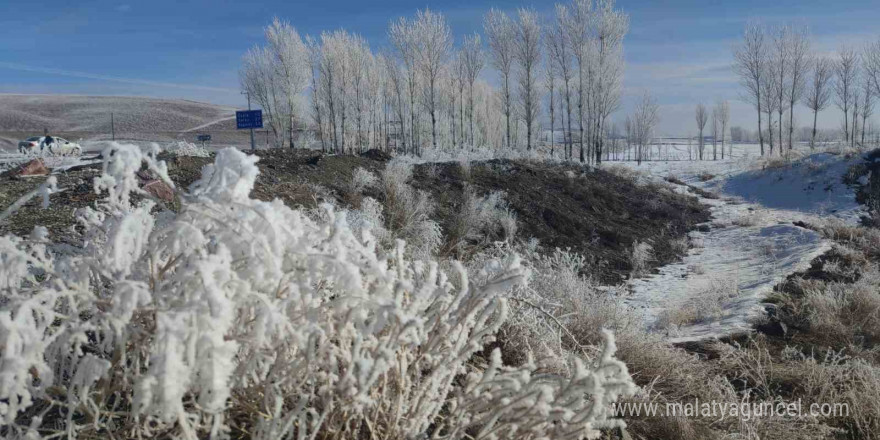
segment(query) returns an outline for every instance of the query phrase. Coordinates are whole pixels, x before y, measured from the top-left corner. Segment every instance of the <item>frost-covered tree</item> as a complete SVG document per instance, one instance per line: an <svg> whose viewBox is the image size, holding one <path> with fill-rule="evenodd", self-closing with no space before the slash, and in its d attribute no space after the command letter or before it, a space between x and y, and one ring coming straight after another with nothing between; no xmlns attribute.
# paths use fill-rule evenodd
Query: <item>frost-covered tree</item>
<svg viewBox="0 0 880 440"><path fill-rule="evenodd" d="M851 141L853 134L849 121L851 108L854 104L854 95L857 89L858 65L858 56L854 49L846 47L842 47L838 52L838 56L834 63L835 83L834 81L835 104L844 113L844 133L846 142Z"/></svg>
<svg viewBox="0 0 880 440"><path fill-rule="evenodd" d="M467 62L464 50L464 48L456 54L455 77L455 86L458 92L459 106L458 123L459 121L459 135L460 145L464 146L469 141L466 135L464 119L465 117L465 90L468 86L469 80L469 75L467 66Z"/></svg>
<svg viewBox="0 0 880 440"><path fill-rule="evenodd" d="M865 74L873 85L875 93L880 95L880 40L867 44L862 55Z"/></svg>
<svg viewBox="0 0 880 440"><path fill-rule="evenodd" d="M242 88L262 109L264 113L264 119L268 122L269 128L272 132L274 142L277 147L282 146L285 129L283 110L283 97L278 82L278 77L275 62L275 57L269 48L261 47L254 47L244 55L239 73L240 84Z"/></svg>
<svg viewBox="0 0 880 440"><path fill-rule="evenodd" d="M308 87L312 72L310 66L309 52L307 47L296 30L287 22L275 18L265 32L268 47L275 58L275 67L281 91L280 92L284 98L284 107L282 113L287 113L285 120L287 127L290 148L295 148L294 134L296 123L300 116L301 101L304 93Z"/></svg>
<svg viewBox="0 0 880 440"><path fill-rule="evenodd" d="M389 26L389 37L403 66L403 70L405 77L406 93L408 97L409 119L409 144L412 151L417 153L416 138L416 109L417 88L418 50L416 43L416 33L415 24L406 18L402 17ZM402 135L405 136L404 122L401 118ZM407 143L404 138L403 144L405 153Z"/></svg>
<svg viewBox="0 0 880 440"><path fill-rule="evenodd" d="M241 86L263 110L274 136L275 146L282 147L285 135L288 137L291 148L295 147L294 138L294 126L299 114L304 93L308 87L311 75L310 61L308 49L295 29L288 23L275 18L265 30L266 46L253 48L245 55L240 73Z"/></svg>
<svg viewBox="0 0 880 440"><path fill-rule="evenodd" d="M720 125L721 143L721 156L723 160L724 158L726 141L726 135L730 120L730 106L728 101L722 100L717 105L717 111L721 126ZM729 154L732 159L732 145L730 145L731 150Z"/></svg>
<svg viewBox="0 0 880 440"><path fill-rule="evenodd" d="M779 98L778 100L780 83L777 79L776 70L773 57L767 57L763 65L764 73L762 74L761 91L762 106L767 116L767 128L769 148L769 154L772 155L774 150L774 122L773 117L780 104Z"/></svg>
<svg viewBox="0 0 880 440"><path fill-rule="evenodd" d="M696 106L695 113L695 119L697 127L699 133L698 144L699 160L704 160L704 151L705 145L703 133L708 119L706 107L701 103Z"/></svg>
<svg viewBox="0 0 880 440"><path fill-rule="evenodd" d="M534 133L540 112L540 96L537 77L539 67L541 63L541 29L537 12L529 9L518 9L518 19L515 24L514 59L518 68L520 107L522 118L526 125L526 138L527 150L531 150Z"/></svg>
<svg viewBox="0 0 880 440"><path fill-rule="evenodd" d="M365 140L363 132L365 124L364 120L371 100L371 74L375 73L374 65L375 61L369 47L363 37L354 34L346 48L346 57L351 69L349 77L351 80L350 87L352 106L356 123L355 146L359 153L363 151Z"/></svg>
<svg viewBox="0 0 880 440"><path fill-rule="evenodd" d="M565 110L564 115L565 119L563 124L567 123L567 127L563 126L564 135L563 141L566 145L566 152L565 157L570 161L572 157L571 118L572 113L571 94L571 82L573 75L572 56L569 37L566 32L567 10L563 5L556 5L556 16L553 25L548 27L545 39L548 55L548 63L552 64L558 71L562 81L562 91Z"/></svg>
<svg viewBox="0 0 880 440"><path fill-rule="evenodd" d="M404 102L406 93L403 75L397 60L394 55L388 52L383 52L377 58L377 62L382 64L380 69L385 74L384 83L384 94L385 98L384 107L385 112L384 129L384 143L388 148L392 135L392 130L394 130L395 142L399 139L402 143L405 138L402 128L402 124L405 119L406 111ZM396 146L401 148L400 142ZM400 130L394 127L400 127Z"/></svg>
<svg viewBox="0 0 880 440"><path fill-rule="evenodd" d="M310 98L313 122L319 137L321 145L322 151L327 152L327 132L325 128L325 113L323 109L323 103L326 92L325 88L319 86L318 79L320 75L322 53L320 43L310 36L307 39L307 45L309 53L310 85L311 91Z"/></svg>
<svg viewBox="0 0 880 440"><path fill-rule="evenodd" d="M452 46L452 39L449 27L443 15L426 9L422 11L418 11L413 26L413 43L415 47L417 64L420 75L425 79L425 104L431 119L432 143L434 148L438 148L436 124L437 126L438 89L440 78L450 54Z"/></svg>
<svg viewBox="0 0 880 440"><path fill-rule="evenodd" d="M347 48L351 37L347 32L346 31L322 32L321 39L318 71L319 75L319 92L328 116L329 135L332 143L334 152L341 153L345 151L345 116L347 112L347 104L346 97L348 88L350 71L347 54Z"/></svg>
<svg viewBox="0 0 880 440"><path fill-rule="evenodd" d="M734 53L735 62L734 67L742 85L745 89L743 99L754 106L757 112L758 120L758 133L761 155L765 155L762 119L763 104L766 100L764 96L766 80L766 55L767 47L764 28L756 22L750 22L745 29L742 43L735 48Z"/></svg>
<svg viewBox="0 0 880 440"><path fill-rule="evenodd" d="M594 76L592 95L593 106L591 110L594 159L596 163L601 162L602 156L606 120L614 112L619 109L624 65L623 54L623 40L629 28L629 19L627 14L615 8L615 0L597 0L595 7L595 16L591 22L592 34L592 43L595 47Z"/></svg>
<svg viewBox="0 0 880 440"><path fill-rule="evenodd" d="M469 101L468 108L468 114L470 134L469 142L472 147L475 143L474 132L474 85L485 64L484 55L481 40L479 34L475 34L465 37L461 50L464 69L468 84L469 91L468 96Z"/></svg>
<svg viewBox="0 0 880 440"><path fill-rule="evenodd" d="M773 84L772 88L778 114L779 127L778 134L778 142L780 153L782 153L783 145L783 128L784 114L788 107L789 103L787 97L792 76L792 53L790 44L792 31L791 26L783 25L773 30L770 47L770 53L768 66L771 72L770 78Z"/></svg>
<svg viewBox="0 0 880 440"><path fill-rule="evenodd" d="M514 45L516 30L513 22L506 13L492 8L484 19L484 31L488 42L491 62L501 75L501 88L502 104L506 122L506 147L511 148L511 123L512 104L511 85L512 73L515 57L515 49Z"/></svg>
<svg viewBox="0 0 880 440"><path fill-rule="evenodd" d="M550 154L552 158L555 152L556 116L556 109L557 71L557 67L552 61L548 60L544 65L544 75L545 85L548 95L548 105L547 107L550 118L550 134L548 139L550 147ZM544 37L544 42L547 43L547 34Z"/></svg>
<svg viewBox="0 0 880 440"><path fill-rule="evenodd" d="M868 124L868 120L874 112L875 100L877 93L874 86L873 81L867 73L863 72L860 79L861 83L860 86L861 102L859 106L861 121L860 145L865 146L865 136L866 128Z"/></svg>
<svg viewBox="0 0 880 440"><path fill-rule="evenodd" d="M590 38L590 25L593 19L593 8L591 0L573 0L571 4L562 11L565 18L565 30L571 44L573 56L576 62L578 99L577 104L578 108L579 152L579 161L586 162L585 141L585 130L586 120L584 110L589 111L591 83L590 67L592 58L592 50Z"/></svg>
<svg viewBox="0 0 880 440"><path fill-rule="evenodd" d="M806 101L807 107L811 109L814 115L810 142L811 150L815 147L818 113L826 108L830 102L831 96L831 92L830 83L833 78L833 62L829 59L825 57L818 57L812 63L812 74L807 92Z"/></svg>
<svg viewBox="0 0 880 440"><path fill-rule="evenodd" d="M721 124L720 117L720 106L717 102L712 111L712 127L711 125L713 140L713 160L717 160L717 143Z"/></svg>
<svg viewBox="0 0 880 440"><path fill-rule="evenodd" d="M789 71L789 79L786 92L787 96L789 113L789 125L788 148L792 150L795 125L794 116L794 107L803 97L806 90L807 75L810 69L810 42L808 34L805 28L798 28L792 27L786 34L784 43L788 54L788 60L790 64Z"/></svg>
<svg viewBox="0 0 880 440"><path fill-rule="evenodd" d="M626 129L629 134L627 137L636 147L636 160L640 165L649 146L656 126L659 122L659 106L656 101L646 90L640 98L632 115L627 118L626 125Z"/></svg>

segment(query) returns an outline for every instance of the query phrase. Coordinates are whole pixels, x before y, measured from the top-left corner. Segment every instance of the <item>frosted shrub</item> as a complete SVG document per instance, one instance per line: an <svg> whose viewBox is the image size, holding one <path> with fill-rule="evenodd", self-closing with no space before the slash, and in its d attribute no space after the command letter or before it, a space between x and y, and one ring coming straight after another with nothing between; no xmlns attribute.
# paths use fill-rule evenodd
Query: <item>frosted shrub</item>
<svg viewBox="0 0 880 440"><path fill-rule="evenodd" d="M649 244L645 242L640 242L636 241L633 245L630 256L630 260L632 276L640 276L646 273L648 269L648 263L653 257L653 247Z"/></svg>
<svg viewBox="0 0 880 440"><path fill-rule="evenodd" d="M358 166L354 171L350 185L350 190L355 193L361 193L366 189L376 187L378 183L378 178L372 173Z"/></svg>
<svg viewBox="0 0 880 440"><path fill-rule="evenodd" d="M596 438L596 429L620 423L607 418L608 404L634 387L624 365L613 357L615 347L610 334L594 364L574 361L572 376L538 374L531 365L513 368L500 365L497 349L486 368L468 368L468 361L491 340L509 312L503 293L523 284L527 273L515 255L497 262L492 276L475 286L461 266L453 263L451 277L432 261L407 261L401 241L390 254L378 253L368 230L356 238L344 215L327 206L326 221L315 220L277 200L265 203L248 197L258 174L257 158L232 149L222 150L182 198L179 212L153 213L155 204L138 188L134 173L144 167L167 182L164 164L132 145L115 145L104 151L103 173L94 187L106 196L98 205L77 212L78 221L86 227L81 249L74 254L52 255L44 228L28 239L7 236L0 239L0 432L6 437L105 437L214 438L245 435L257 439L300 438L361 438L364 431L374 438L424 438L430 433L439 438Z"/></svg>
<svg viewBox="0 0 880 440"><path fill-rule="evenodd" d="M211 153L210 151L202 146L186 141L177 141L168 145L166 151L173 153L178 156L200 157L205 158L210 157Z"/></svg>
<svg viewBox="0 0 880 440"><path fill-rule="evenodd" d="M767 219L767 215L763 211L759 209L754 209L741 214L732 221L732 224L737 226L744 227L749 227L758 226L766 223Z"/></svg>
<svg viewBox="0 0 880 440"><path fill-rule="evenodd" d="M410 252L418 258L429 258L440 246L442 239L442 233L440 227L431 217L434 207L427 193L416 189L408 184L413 172L411 163L398 159L393 159L387 163L386 167L381 174L381 183L385 198L385 218L387 229L392 233L394 237L406 240L410 245Z"/></svg>
<svg viewBox="0 0 880 440"><path fill-rule="evenodd" d="M466 240L482 242L490 237L501 235L506 242L512 240L516 234L517 229L516 214L509 208L502 192L492 192L479 197L470 186L466 186L461 204L450 239L452 246L460 250Z"/></svg>
<svg viewBox="0 0 880 440"><path fill-rule="evenodd" d="M667 304L666 308L660 315L654 327L668 330L683 326L707 322L724 316L726 306L739 295L738 279L733 276L730 277L716 277L703 281L695 281L693 291L689 293L681 300Z"/></svg>
<svg viewBox="0 0 880 440"><path fill-rule="evenodd" d="M607 172L627 181L634 185L638 185L646 183L650 180L646 174L646 173L636 169L622 165L604 163L601 168Z"/></svg>
<svg viewBox="0 0 880 440"><path fill-rule="evenodd" d="M517 252L523 254L530 271L529 285L515 287L509 294L512 306L510 319L502 328L502 338L506 358L515 363L525 361L529 352L534 352L535 358L541 360L539 366L548 371L568 372L570 366L567 359L574 354L590 359L598 355L595 345L603 341L602 328L612 329L617 333L627 334L642 328L643 322L623 301L617 289L600 289L596 283L584 274L586 261L583 255L558 248L549 253L539 252L534 244L516 246ZM470 264L471 271L476 279L490 279L502 266L492 262L498 260L511 251L513 245L506 243L497 244L475 255Z"/></svg>

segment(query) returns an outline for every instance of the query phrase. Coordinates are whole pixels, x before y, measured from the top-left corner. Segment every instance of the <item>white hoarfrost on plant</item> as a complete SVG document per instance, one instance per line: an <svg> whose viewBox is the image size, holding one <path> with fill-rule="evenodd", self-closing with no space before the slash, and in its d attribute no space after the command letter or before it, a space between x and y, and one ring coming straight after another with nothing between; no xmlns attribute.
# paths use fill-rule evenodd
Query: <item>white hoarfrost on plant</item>
<svg viewBox="0 0 880 440"><path fill-rule="evenodd" d="M203 146L185 141L178 141L170 144L165 150L178 156L199 157L205 158L210 157L211 152Z"/></svg>
<svg viewBox="0 0 880 440"><path fill-rule="evenodd" d="M38 228L30 238L0 237L0 431L8 437L87 436L218 438L245 433L256 439L335 437L359 439L365 431L375 438L596 438L598 429L620 423L608 418L609 403L635 388L624 364L614 359L614 340L608 333L602 354L586 363L575 358L570 376L537 371L532 362L520 367L502 366L497 349L483 367L475 354L491 342L508 314L505 292L525 283L527 273L516 256L505 256L479 286L469 282L467 270L453 262L451 278L434 260L408 261L402 240L388 252L378 251L370 230L381 221L381 210L367 202L369 222L362 222L357 237L344 215L327 206L325 216L309 216L278 201L264 202L248 197L258 173L256 158L234 149L221 150L187 194L182 194L178 212L162 211L137 186L136 172L147 171L167 181L165 164L132 145L114 145L104 151L103 175L95 180L95 189L108 195L93 208L81 209L76 216L85 229L79 251L53 255L45 229Z"/></svg>

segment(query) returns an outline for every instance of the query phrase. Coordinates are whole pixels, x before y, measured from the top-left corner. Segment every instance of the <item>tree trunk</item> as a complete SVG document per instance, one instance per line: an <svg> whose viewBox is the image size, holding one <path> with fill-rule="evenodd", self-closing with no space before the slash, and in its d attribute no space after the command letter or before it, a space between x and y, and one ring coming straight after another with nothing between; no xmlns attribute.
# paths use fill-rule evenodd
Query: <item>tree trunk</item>
<svg viewBox="0 0 880 440"><path fill-rule="evenodd" d="M550 97L550 104L549 102L551 124L550 139L550 145L551 159L554 155L555 117L554 100L554 87L551 86Z"/></svg>
<svg viewBox="0 0 880 440"><path fill-rule="evenodd" d="M812 128L812 132L810 146L812 151L815 147L815 142L817 131L817 118L818 110L814 108L814 119Z"/></svg>
<svg viewBox="0 0 880 440"><path fill-rule="evenodd" d="M780 110L778 111L779 117L780 126L778 131L779 143L778 142L780 156L783 152L783 147L784 143L783 138L783 126L782 126L784 118L784 110L783 110L780 105Z"/></svg>
<svg viewBox="0 0 880 440"><path fill-rule="evenodd" d="M469 88L469 113L470 135L470 140L471 148L473 149L475 141L474 138L474 125L473 121L474 111L473 82L471 82Z"/></svg>
<svg viewBox="0 0 880 440"><path fill-rule="evenodd" d="M761 156L764 156L765 153L764 148L764 143L762 123L762 117L760 101L760 94L758 97L758 103L757 107L758 115L758 126L759 128L758 133L760 146Z"/></svg>

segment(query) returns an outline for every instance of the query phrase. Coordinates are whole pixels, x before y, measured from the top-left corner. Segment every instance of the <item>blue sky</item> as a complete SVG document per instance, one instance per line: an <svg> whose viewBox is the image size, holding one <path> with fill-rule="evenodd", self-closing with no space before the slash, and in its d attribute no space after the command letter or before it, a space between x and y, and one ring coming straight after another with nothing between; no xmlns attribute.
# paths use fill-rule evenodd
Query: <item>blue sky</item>
<svg viewBox="0 0 880 440"><path fill-rule="evenodd" d="M375 48L385 45L388 21L426 7L445 13L456 37L481 29L482 16L492 6L508 10L530 5L550 17L553 2L462 0L412 2L403 0L367 1L356 0L288 1L84 1L8 0L0 3L0 93L56 93L176 97L232 105L245 105L238 91L237 71L242 53L262 40L262 28L276 15L291 22L304 35L342 27L365 36ZM736 101L739 91L730 69L731 50L748 18L759 18L770 24L786 21L808 24L818 51L831 52L842 44L860 45L880 36L880 5L877 0L799 1L619 0L619 6L631 15L631 30L625 42L627 64L623 115L642 89L649 89L662 104L662 134L685 134L693 129L693 106L700 101L710 104L719 98L731 100L734 124L755 125L748 107ZM837 127L839 114L831 109L821 116L821 126ZM804 123L808 122L807 113L796 115Z"/></svg>

